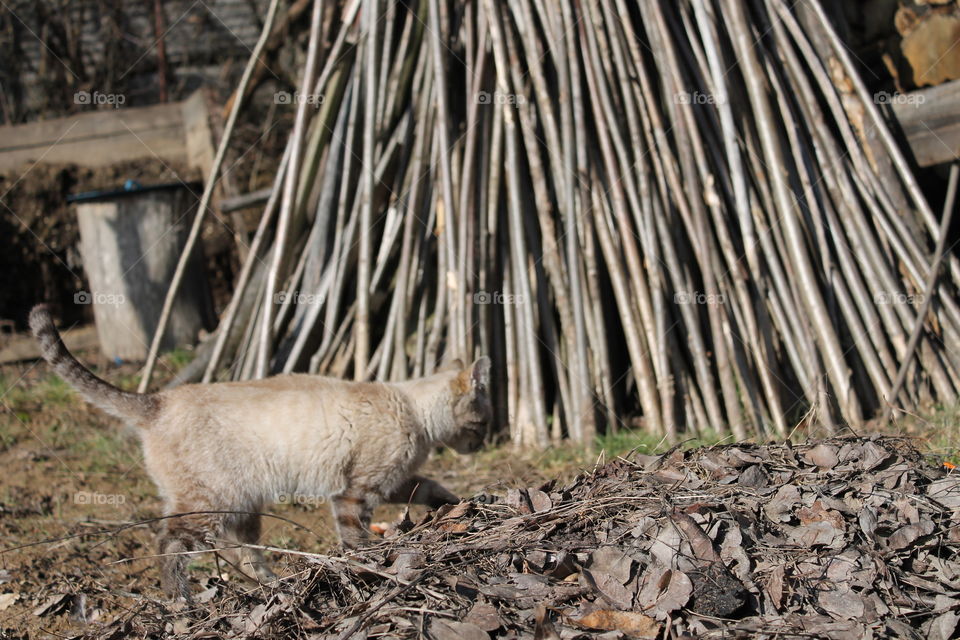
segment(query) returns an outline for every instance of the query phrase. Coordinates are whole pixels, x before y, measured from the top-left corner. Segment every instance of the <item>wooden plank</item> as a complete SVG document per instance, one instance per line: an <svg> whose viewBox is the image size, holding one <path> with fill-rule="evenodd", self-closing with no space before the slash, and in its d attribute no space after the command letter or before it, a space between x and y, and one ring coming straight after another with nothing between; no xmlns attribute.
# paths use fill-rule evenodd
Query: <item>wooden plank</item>
<svg viewBox="0 0 960 640"><path fill-rule="evenodd" d="M27 147L44 147L61 141L65 142L87 140L102 136L127 135L131 129L136 132L182 125L181 106L175 103L168 103L141 107L106 109L82 113L71 117L39 121L26 124L0 127L3 136L0 140L0 153Z"/></svg>
<svg viewBox="0 0 960 640"><path fill-rule="evenodd" d="M181 105L181 115L184 129L187 160L190 166L200 168L206 180L215 158L215 151L213 145L205 92L201 89L196 91L186 100Z"/></svg>
<svg viewBox="0 0 960 640"><path fill-rule="evenodd" d="M0 153L0 171L16 170L24 166L39 162L51 164L75 164L92 168L109 166L118 163L146 158L159 158L166 162L183 163L187 161L182 140L182 127L173 128L143 132L135 136L131 135L109 139L95 138L87 141L65 142L38 149L23 149L8 153Z"/></svg>
<svg viewBox="0 0 960 640"><path fill-rule="evenodd" d="M923 167L944 163L957 161L960 157L960 79L933 87L904 94L896 94L889 96L889 101L913 152L917 164Z"/></svg>
<svg viewBox="0 0 960 640"><path fill-rule="evenodd" d="M73 163L90 167L108 166L119 162L157 156L165 161L184 162L188 160L185 138L183 109L179 102L145 107L112 109L86 113L71 117L13 126L0 126L0 170L15 170L27 164L40 161L47 163Z"/></svg>

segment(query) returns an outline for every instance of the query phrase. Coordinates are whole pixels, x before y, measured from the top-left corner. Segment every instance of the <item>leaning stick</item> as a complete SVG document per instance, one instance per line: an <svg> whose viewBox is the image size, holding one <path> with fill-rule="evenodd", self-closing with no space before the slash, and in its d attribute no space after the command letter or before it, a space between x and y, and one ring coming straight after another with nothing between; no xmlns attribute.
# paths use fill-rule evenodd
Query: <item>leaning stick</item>
<svg viewBox="0 0 960 640"><path fill-rule="evenodd" d="M303 145L307 127L308 110L312 109L311 101L306 98L315 81L319 55L322 8L322 0L314 0L306 64L301 85L304 99L299 101L291 142L292 148L284 182L284 188L277 230L274 242L274 255L267 275L262 324L257 357L256 377L261 378L266 376L270 367L274 335L273 318L274 301L279 274L285 258L286 242L297 198L297 190L303 153Z"/></svg>
<svg viewBox="0 0 960 640"><path fill-rule="evenodd" d="M225 125L218 149L209 173L207 180L190 233L184 246L165 299L153 338L138 389L138 393L144 393L149 386L161 343L172 309L173 304L185 272L187 263L199 236L203 221L209 205L240 109L242 101L236 100ZM269 37L280 0L272 0L259 38L247 63L237 91L238 96L244 94L260 55Z"/></svg>
<svg viewBox="0 0 960 640"><path fill-rule="evenodd" d="M370 322L369 317L371 266L371 228L373 219L374 165L374 150L376 139L377 84L378 76L377 41L379 4L378 0L366 0L363 9L363 19L365 27L364 54L364 109L362 179L362 202L360 212L359 247L357 289L356 341L354 375L355 380L366 380L370 343Z"/></svg>
<svg viewBox="0 0 960 640"><path fill-rule="evenodd" d="M923 301L917 315L906 350L896 377L887 397L887 402L884 409L882 421L888 420L894 408L898 393L905 380L915 350L921 336L925 319L933 300L940 265L945 253L947 235L953 215L960 172L960 163L954 163L951 168L947 194L944 207L944 211L939 230L939 236L925 286Z"/></svg>

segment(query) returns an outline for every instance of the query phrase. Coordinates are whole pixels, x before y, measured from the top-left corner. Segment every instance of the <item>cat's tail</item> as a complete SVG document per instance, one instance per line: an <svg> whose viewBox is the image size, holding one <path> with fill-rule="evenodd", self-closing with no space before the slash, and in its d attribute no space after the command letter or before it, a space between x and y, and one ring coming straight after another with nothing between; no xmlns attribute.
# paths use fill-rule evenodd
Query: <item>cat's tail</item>
<svg viewBox="0 0 960 640"><path fill-rule="evenodd" d="M57 374L79 392L85 400L112 415L122 419L136 426L145 426L160 410L160 399L155 395L126 392L101 379L75 359L63 343L46 305L41 304L34 307L29 314L29 324L33 334L40 344L42 357L49 363Z"/></svg>

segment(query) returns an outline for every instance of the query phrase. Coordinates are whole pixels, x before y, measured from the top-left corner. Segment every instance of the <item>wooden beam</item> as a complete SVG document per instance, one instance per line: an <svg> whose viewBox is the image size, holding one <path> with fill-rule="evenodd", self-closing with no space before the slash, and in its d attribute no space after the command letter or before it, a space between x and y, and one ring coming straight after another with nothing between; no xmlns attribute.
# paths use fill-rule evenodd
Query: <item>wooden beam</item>
<svg viewBox="0 0 960 640"><path fill-rule="evenodd" d="M46 120L27 124L0 126L0 171L16 170L26 165L40 161L52 164L75 164L87 167L101 167L144 158L158 158L166 162L184 163L199 168L206 174L213 160L213 151L204 97L201 89L183 102L85 112L71 117Z"/></svg>
<svg viewBox="0 0 960 640"><path fill-rule="evenodd" d="M68 118L61 118L22 125L0 127L0 170L15 170L26 164L40 161L57 164L73 163L90 167L108 166L123 161L156 156L168 161L186 161L183 124L180 104L164 104L140 108L124 108L95 111Z"/></svg>
<svg viewBox="0 0 960 640"><path fill-rule="evenodd" d="M879 94L887 97L912 151L917 164L923 167L960 160L960 79L933 87L904 94Z"/></svg>
<svg viewBox="0 0 960 640"><path fill-rule="evenodd" d="M253 192L223 199L220 203L220 208L222 213L227 213L254 206L258 206L266 202L269 198L273 190L271 186Z"/></svg>

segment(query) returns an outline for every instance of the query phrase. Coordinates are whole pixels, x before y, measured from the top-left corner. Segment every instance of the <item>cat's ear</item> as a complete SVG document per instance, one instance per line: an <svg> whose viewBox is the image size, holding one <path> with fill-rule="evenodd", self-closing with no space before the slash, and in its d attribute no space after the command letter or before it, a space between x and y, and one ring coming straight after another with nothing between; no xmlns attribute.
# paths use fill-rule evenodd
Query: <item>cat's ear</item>
<svg viewBox="0 0 960 640"><path fill-rule="evenodd" d="M491 362L490 358L486 356L482 356L471 365L470 376L470 385L472 390L476 392L485 392L490 383L490 378Z"/></svg>
<svg viewBox="0 0 960 640"><path fill-rule="evenodd" d="M464 370L464 365L462 360L458 358L453 359L445 361L437 370L437 372L460 371Z"/></svg>

